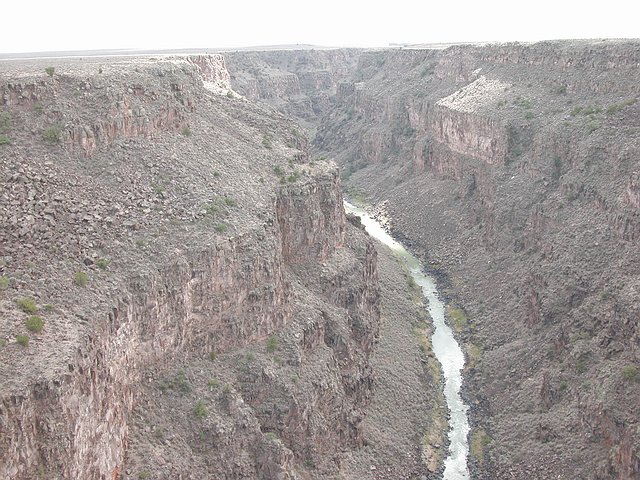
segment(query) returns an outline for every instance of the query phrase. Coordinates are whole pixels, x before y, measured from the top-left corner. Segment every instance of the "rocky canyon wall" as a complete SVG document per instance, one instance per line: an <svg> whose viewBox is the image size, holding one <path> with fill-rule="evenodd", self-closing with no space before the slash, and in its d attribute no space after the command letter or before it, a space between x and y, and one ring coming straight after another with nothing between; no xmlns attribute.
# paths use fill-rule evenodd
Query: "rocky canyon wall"
<svg viewBox="0 0 640 480"><path fill-rule="evenodd" d="M154 415L168 406L170 414L189 417L166 427L180 430L208 411L206 433L217 440L209 455L221 459L216 465L197 455L188 471L223 478L295 478L337 471L339 452L362 444L359 424L373 383L368 359L377 337L379 314L375 252L360 230L345 222L339 176L333 164L309 161L307 144L292 122L230 94L223 57L151 58L108 62L68 60L47 77L41 63L14 66L23 73L7 71L0 80L3 132L8 140L2 147L1 247L1 339L0 478L140 478L153 472L154 478L173 478L186 457L179 445L168 446L160 460L148 453L147 426L135 421L141 415ZM195 379L207 367L228 380L217 398L202 399L212 379ZM265 338L278 354L278 364L261 365ZM202 409L193 413L192 392L199 391ZM30 330L25 325L35 315L45 326ZM325 292L319 282L330 282L336 287ZM257 350L238 361L237 352ZM274 409L273 398L285 409Z"/></svg>
<svg viewBox="0 0 640 480"><path fill-rule="evenodd" d="M640 398L638 378L640 335L637 326L638 204L635 200L640 142L638 132L638 42L606 40L452 47L442 50L361 51L356 67L338 83L330 108L314 118L316 154L335 158L341 166L348 193L382 206L394 232L421 255L446 288L449 302L464 308L466 313L456 319L459 337L467 344L466 390L472 404L471 463L475 478L546 478L633 479L640 473L636 407ZM277 65L264 58L268 66L296 74L295 65Z"/></svg>

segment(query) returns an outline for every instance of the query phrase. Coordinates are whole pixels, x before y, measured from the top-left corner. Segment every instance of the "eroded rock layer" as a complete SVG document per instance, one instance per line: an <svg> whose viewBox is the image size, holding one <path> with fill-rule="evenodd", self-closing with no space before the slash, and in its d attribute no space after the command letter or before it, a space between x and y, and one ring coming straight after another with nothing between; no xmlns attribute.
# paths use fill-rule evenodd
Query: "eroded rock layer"
<svg viewBox="0 0 640 480"><path fill-rule="evenodd" d="M471 461L475 478L636 479L640 474L640 445L637 410L640 399L639 271L637 178L640 167L638 42L608 40L452 47L442 50L395 50L359 52L356 66L334 54L330 71L348 71L334 85L328 96L330 106L314 118L316 151L339 161L349 195L378 203L393 230L425 258L446 289L452 303L464 308L451 316L467 349L466 390L472 405ZM254 57L253 70L286 69L287 75L297 75L298 66L266 55ZM313 52L294 52L288 58L310 57L306 65L318 61ZM229 55L230 70L246 66Z"/></svg>
<svg viewBox="0 0 640 480"><path fill-rule="evenodd" d="M361 421L372 394L373 378L369 357L377 340L380 311L375 250L362 231L345 221L338 171L330 162L309 162L307 141L293 122L244 100L232 92L221 56L105 61L66 60L47 76L42 63L13 63L0 77L2 116L0 227L0 339L0 479L62 478L323 478L340 470L340 453L362 445Z"/></svg>

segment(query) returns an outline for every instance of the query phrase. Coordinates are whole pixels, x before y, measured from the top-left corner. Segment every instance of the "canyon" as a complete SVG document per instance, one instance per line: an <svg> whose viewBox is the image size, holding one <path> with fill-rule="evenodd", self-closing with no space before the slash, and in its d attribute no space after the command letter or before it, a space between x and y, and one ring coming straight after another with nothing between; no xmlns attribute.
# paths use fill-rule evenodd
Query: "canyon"
<svg viewBox="0 0 640 480"><path fill-rule="evenodd" d="M638 309L638 216L637 187L639 143L638 71L640 44L634 40L584 40L528 44L462 45L441 49L234 53L226 55L232 81L238 92L267 103L311 126L315 155L334 159L340 166L348 197L370 204L380 220L419 257L444 288L452 324L466 348L465 392L471 404L470 462L474 478L636 479L640 474L638 407L640 403Z"/></svg>
<svg viewBox="0 0 640 480"><path fill-rule="evenodd" d="M459 45L441 49L324 50L243 52L203 55L3 61L0 73L0 277L0 479L63 478L117 478L412 479L441 478L446 429L441 373L430 347L431 322L407 272L391 254L366 236L357 218L344 214L343 195L364 205L423 262L443 292L449 322L465 352L463 395L470 407L469 470L476 479L637 479L640 474L640 336L638 329L640 210L640 42L596 40L529 44ZM24 322L35 315L45 323L39 332Z"/></svg>

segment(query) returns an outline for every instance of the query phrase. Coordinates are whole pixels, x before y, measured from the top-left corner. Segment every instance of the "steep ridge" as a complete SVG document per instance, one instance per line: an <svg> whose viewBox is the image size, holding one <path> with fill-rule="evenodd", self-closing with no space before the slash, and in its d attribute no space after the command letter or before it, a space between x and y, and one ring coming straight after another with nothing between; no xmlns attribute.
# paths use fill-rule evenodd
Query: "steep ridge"
<svg viewBox="0 0 640 480"><path fill-rule="evenodd" d="M0 77L1 121L0 282L0 479L67 478L323 478L338 471L343 452L362 445L362 411L370 401L373 379L369 358L377 341L380 312L375 248L363 233L345 219L339 175L333 163L309 160L308 142L290 119L241 99L231 90L222 56L60 61L46 75L44 62L6 62Z"/></svg>
<svg viewBox="0 0 640 480"><path fill-rule="evenodd" d="M444 50L362 51L348 81L334 81L329 108L315 118L315 151L339 162L349 194L376 203L391 229L425 259L447 288L450 300L461 308L451 310L451 320L466 344L468 364L466 391L473 403L471 448L475 478L636 479L640 473L640 442L637 413L640 396L638 246L639 86L640 43L610 40L450 47ZM272 68L282 68L267 57L259 57ZM230 70L237 68L234 55L229 55ZM296 75L295 64L288 64L288 74Z"/></svg>

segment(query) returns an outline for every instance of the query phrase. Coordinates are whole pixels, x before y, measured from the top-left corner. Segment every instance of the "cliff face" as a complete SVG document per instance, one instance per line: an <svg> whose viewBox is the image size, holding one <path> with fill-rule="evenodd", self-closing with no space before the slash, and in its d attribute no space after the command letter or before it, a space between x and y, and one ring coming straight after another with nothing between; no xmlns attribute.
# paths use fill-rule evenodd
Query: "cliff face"
<svg viewBox="0 0 640 480"><path fill-rule="evenodd" d="M316 118L315 150L340 162L348 191L384 204L394 232L423 256L446 289L451 302L464 307L468 317L459 333L467 348L466 390L473 404L471 446L473 468L479 478L636 478L640 471L640 442L635 411L640 398L638 378L640 335L637 328L638 222L637 180L638 162L638 46L637 42L588 41L453 47L447 49L362 52L354 69L338 85L329 110Z"/></svg>
<svg viewBox="0 0 640 480"><path fill-rule="evenodd" d="M1 146L3 183L0 201L2 290L0 294L1 344L0 478L139 478L146 470L159 478L175 478L193 454L188 470L203 478L297 478L337 471L340 451L361 445L361 409L368 404L372 383L369 356L377 337L379 314L375 252L361 232L345 222L339 178L332 163L309 163L307 142L292 122L225 93L229 88L221 56L96 63L69 59L46 79L42 63L11 65L0 82L3 128L9 143ZM162 426L170 434L164 438L138 419L160 415L179 420ZM28 331L24 322L33 314L45 323L41 331ZM224 383L214 390L211 374ZM176 445L174 434L190 440ZM158 457L147 450L155 443ZM212 464L201 453L220 460ZM28 345L16 341L26 334Z"/></svg>

